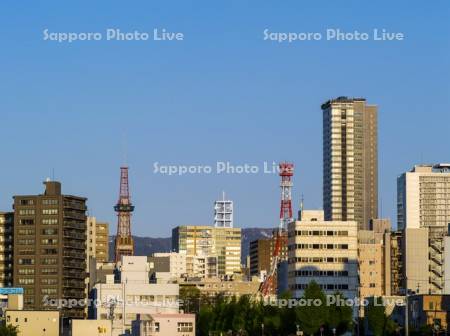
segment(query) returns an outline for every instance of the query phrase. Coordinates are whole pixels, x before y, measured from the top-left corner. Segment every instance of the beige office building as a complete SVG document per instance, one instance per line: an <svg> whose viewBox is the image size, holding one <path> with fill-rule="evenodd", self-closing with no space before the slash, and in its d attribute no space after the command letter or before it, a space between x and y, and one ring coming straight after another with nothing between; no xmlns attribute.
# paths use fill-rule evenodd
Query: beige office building
<svg viewBox="0 0 450 336"><path fill-rule="evenodd" d="M386 244L390 241L385 239L389 238L391 225L390 220L384 219L374 219L370 221L370 230L358 230L358 253L360 285L360 298L366 298L376 296L381 296L390 295L390 256L389 252L386 252L387 249Z"/></svg>
<svg viewBox="0 0 450 336"><path fill-rule="evenodd" d="M241 228L216 227L208 226L180 226L173 229L172 234L172 249L176 252L184 253L188 256L217 256L218 272L218 276L231 275L241 272Z"/></svg>
<svg viewBox="0 0 450 336"><path fill-rule="evenodd" d="M108 262L109 258L109 224L104 222L100 222L94 217L87 217L87 257L95 257L96 261L100 263Z"/></svg>
<svg viewBox="0 0 450 336"><path fill-rule="evenodd" d="M368 229L370 219L378 217L378 186L377 109L376 105L368 105L364 98L354 98L340 97L328 101L322 105L323 117L323 201L326 220L339 221L356 221L360 229Z"/></svg>
<svg viewBox="0 0 450 336"><path fill-rule="evenodd" d="M298 298L302 297L307 286L313 279L328 294L332 294L337 291L341 292L347 298L353 299L358 297L358 237L357 233L358 229L356 221L325 221L323 210L318 211L302 211L301 216L298 221L290 223L288 227L288 285L293 297Z"/></svg>
<svg viewBox="0 0 450 336"><path fill-rule="evenodd" d="M448 234L450 221L450 164L440 164L430 165L416 165L410 171L403 174L397 179L397 204L398 228L405 231L405 257L404 270L408 289L415 291L419 288L419 293L443 294L446 280L445 273L445 238ZM416 243L417 247L410 247L411 243Z"/></svg>

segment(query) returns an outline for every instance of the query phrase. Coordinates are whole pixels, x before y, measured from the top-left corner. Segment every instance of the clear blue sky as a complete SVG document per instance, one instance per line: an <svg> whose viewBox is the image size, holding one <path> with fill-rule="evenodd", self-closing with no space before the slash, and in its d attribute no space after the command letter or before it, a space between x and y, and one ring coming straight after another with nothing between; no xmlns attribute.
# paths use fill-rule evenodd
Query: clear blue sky
<svg viewBox="0 0 450 336"><path fill-rule="evenodd" d="M342 95L366 97L369 103L379 104L379 152L380 192L384 217L395 217L396 177L416 163L449 161L450 101L449 97L450 53L450 5L448 0L424 1L221 1L40 1L30 2L4 1L0 6L1 51L0 56L0 110L1 140L0 210L10 210L13 194L42 193L42 181L54 171L55 177L63 183L63 192L89 197L90 213L109 222L115 232L116 218L112 207L117 200L119 185L119 167L123 163L125 146L129 165L132 197L136 207L133 219L133 234L153 236L169 236L172 227L183 224L208 224L212 222L212 203L224 189L235 202L237 227L278 225L279 201L278 177L274 175L201 175L173 177L153 174L153 163L210 165L219 160L260 165L264 161L291 160L296 166L294 194L296 209L300 195L304 194L306 208L322 208L322 119L320 105L329 98ZM42 40L45 28L55 32L103 31L108 28L148 31L158 27L185 33L184 42L117 42L97 41L60 44ZM366 31L376 28L405 33L407 40L400 42L347 42L319 41L282 44L262 40L265 28L280 32L323 32L326 28Z"/></svg>

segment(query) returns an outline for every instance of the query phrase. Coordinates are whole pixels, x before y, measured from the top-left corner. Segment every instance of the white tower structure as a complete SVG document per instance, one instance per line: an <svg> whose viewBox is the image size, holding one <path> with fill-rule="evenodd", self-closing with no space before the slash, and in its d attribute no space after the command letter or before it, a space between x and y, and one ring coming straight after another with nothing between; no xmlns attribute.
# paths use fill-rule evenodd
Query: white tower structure
<svg viewBox="0 0 450 336"><path fill-rule="evenodd" d="M222 200L215 201L214 206L214 227L220 227L233 228L233 202L230 200L226 200L225 191L222 194Z"/></svg>

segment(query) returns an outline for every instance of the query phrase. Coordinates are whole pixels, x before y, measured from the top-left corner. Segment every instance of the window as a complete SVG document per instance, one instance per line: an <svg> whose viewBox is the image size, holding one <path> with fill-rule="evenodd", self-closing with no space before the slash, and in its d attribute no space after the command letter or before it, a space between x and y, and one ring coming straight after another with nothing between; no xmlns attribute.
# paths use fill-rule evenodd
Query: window
<svg viewBox="0 0 450 336"><path fill-rule="evenodd" d="M43 259L42 260L42 264L45 265L54 265L58 263L57 258L45 258Z"/></svg>
<svg viewBox="0 0 450 336"><path fill-rule="evenodd" d="M35 270L32 268L22 268L18 270L18 274L21 275L34 275Z"/></svg>
<svg viewBox="0 0 450 336"><path fill-rule="evenodd" d="M57 249L42 249L42 254L45 255L51 255L59 253L57 251Z"/></svg>
<svg viewBox="0 0 450 336"><path fill-rule="evenodd" d="M19 215L35 215L35 210L33 209L20 209L19 211Z"/></svg>
<svg viewBox="0 0 450 336"><path fill-rule="evenodd" d="M41 272L42 274L49 275L56 275L57 273L57 269L55 268L43 268Z"/></svg>
<svg viewBox="0 0 450 336"><path fill-rule="evenodd" d="M19 222L20 225L34 225L34 219L20 219Z"/></svg>
<svg viewBox="0 0 450 336"><path fill-rule="evenodd" d="M58 240L54 238L52 239L42 239L41 242L42 245L57 245Z"/></svg>
<svg viewBox="0 0 450 336"><path fill-rule="evenodd" d="M19 284L22 285L33 285L34 283L34 278L19 278Z"/></svg>
<svg viewBox="0 0 450 336"><path fill-rule="evenodd" d="M20 258L19 260L19 264L22 265L34 265L34 259L30 258Z"/></svg>
<svg viewBox="0 0 450 336"><path fill-rule="evenodd" d="M57 283L57 279L49 278L43 278L42 280L41 278L41 283L45 285L56 285Z"/></svg>
<svg viewBox="0 0 450 336"><path fill-rule="evenodd" d="M42 202L43 205L56 205L58 204L58 200L56 199L44 199Z"/></svg>
<svg viewBox="0 0 450 336"><path fill-rule="evenodd" d="M34 229L19 229L18 232L19 235L34 235Z"/></svg>
<svg viewBox="0 0 450 336"><path fill-rule="evenodd" d="M180 332L193 332L193 323L191 322L178 322L177 327L177 331Z"/></svg>
<svg viewBox="0 0 450 336"><path fill-rule="evenodd" d="M43 209L42 212L42 214L47 215L57 215L58 213L58 209Z"/></svg>
<svg viewBox="0 0 450 336"><path fill-rule="evenodd" d="M58 229L52 228L46 228L48 229L43 229L42 232L43 235L57 235L58 233Z"/></svg>
<svg viewBox="0 0 450 336"><path fill-rule="evenodd" d="M34 245L35 243L35 239L18 239L18 244L21 245Z"/></svg>
<svg viewBox="0 0 450 336"><path fill-rule="evenodd" d="M32 199L21 199L20 201L20 205L34 205L34 200Z"/></svg>
<svg viewBox="0 0 450 336"><path fill-rule="evenodd" d="M51 225L58 224L58 220L56 219L43 219L42 222L43 225Z"/></svg>

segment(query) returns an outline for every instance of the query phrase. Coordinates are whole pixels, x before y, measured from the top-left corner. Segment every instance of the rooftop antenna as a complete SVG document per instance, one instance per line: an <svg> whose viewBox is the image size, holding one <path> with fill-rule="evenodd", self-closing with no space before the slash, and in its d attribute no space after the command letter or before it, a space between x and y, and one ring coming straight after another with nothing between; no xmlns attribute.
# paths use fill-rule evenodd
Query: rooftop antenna
<svg viewBox="0 0 450 336"><path fill-rule="evenodd" d="M122 138L122 143L123 165L126 166L127 166L127 135L126 131L123 131Z"/></svg>
<svg viewBox="0 0 450 336"><path fill-rule="evenodd" d="M304 196L302 192L300 203L300 206L298 214L298 220L301 221L302 219L302 215L304 207Z"/></svg>

